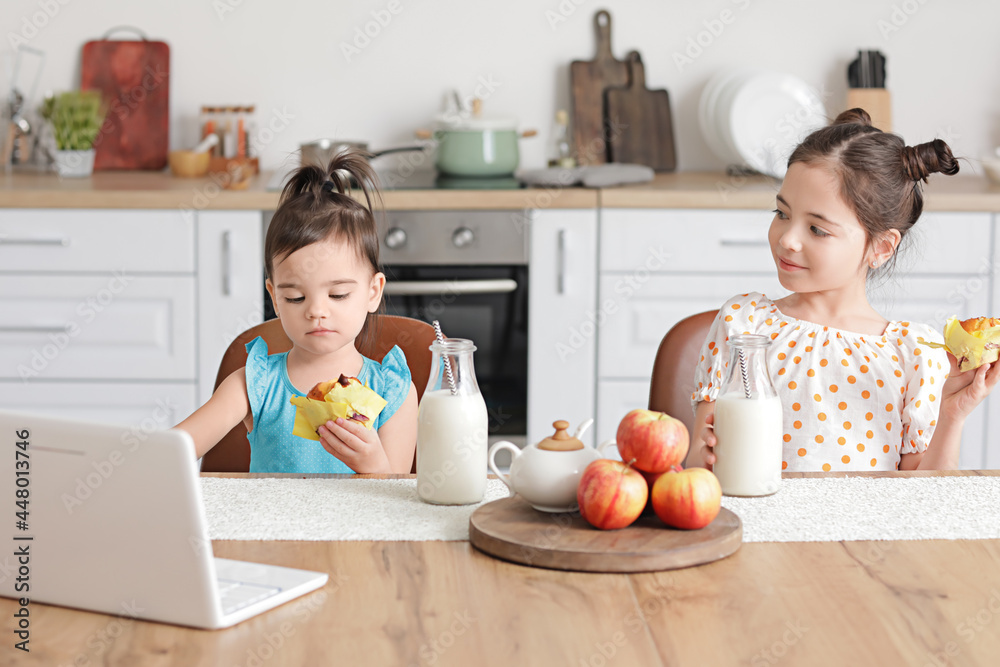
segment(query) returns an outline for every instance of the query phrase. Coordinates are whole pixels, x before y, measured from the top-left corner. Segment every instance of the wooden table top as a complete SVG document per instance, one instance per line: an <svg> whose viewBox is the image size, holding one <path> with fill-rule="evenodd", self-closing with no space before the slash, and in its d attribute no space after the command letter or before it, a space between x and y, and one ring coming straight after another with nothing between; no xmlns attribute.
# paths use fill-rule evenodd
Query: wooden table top
<svg viewBox="0 0 1000 667"><path fill-rule="evenodd" d="M11 665L354 665L568 665L576 666L691 665L996 665L1000 645L1000 540L930 540L885 542L747 543L729 558L691 569L626 575L580 573L538 569L500 561L476 551L468 542L323 542L215 541L214 555L330 572L328 586L224 631L201 631L37 604L31 605L31 654L13 650L13 600L0 599L3 633L0 664ZM963 471L944 473L868 473L864 476L912 477L935 474L1000 476L1000 471Z"/></svg>

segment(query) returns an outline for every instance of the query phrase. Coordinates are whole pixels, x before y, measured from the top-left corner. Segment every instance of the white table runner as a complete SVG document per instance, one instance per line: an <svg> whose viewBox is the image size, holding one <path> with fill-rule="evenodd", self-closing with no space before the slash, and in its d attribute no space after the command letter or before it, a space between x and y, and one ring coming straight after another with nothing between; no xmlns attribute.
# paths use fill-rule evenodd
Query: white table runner
<svg viewBox="0 0 1000 667"><path fill-rule="evenodd" d="M911 478L800 478L783 480L780 492L765 498L723 498L723 504L743 519L743 542L785 542L863 540L976 539L1000 539L1000 477L952 476ZM206 478L201 480L211 540L368 540L391 541L468 540L468 518L478 506L433 506L418 499L415 479L368 479ZM507 489L498 479L489 479L484 503L508 496Z"/></svg>

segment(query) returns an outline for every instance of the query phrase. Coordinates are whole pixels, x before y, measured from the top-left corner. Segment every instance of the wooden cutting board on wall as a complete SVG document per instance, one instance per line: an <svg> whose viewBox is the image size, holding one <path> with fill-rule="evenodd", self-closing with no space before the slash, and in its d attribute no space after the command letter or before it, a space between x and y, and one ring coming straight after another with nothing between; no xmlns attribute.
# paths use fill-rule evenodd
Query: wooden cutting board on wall
<svg viewBox="0 0 1000 667"><path fill-rule="evenodd" d="M602 10L595 14L594 21L597 37L597 52L593 60L572 62L570 68L572 101L573 149L580 165L604 164L607 160L603 99L605 89L612 86L625 86L628 82L628 67L626 62L614 58L611 49L611 18L609 12Z"/></svg>
<svg viewBox="0 0 1000 667"><path fill-rule="evenodd" d="M644 67L639 53L633 50L629 55L630 81L628 87L607 89L604 95L606 119L609 127L609 156L612 162L648 165L658 172L667 172L676 170L676 156L668 91L663 89L652 90L646 89Z"/></svg>
<svg viewBox="0 0 1000 667"><path fill-rule="evenodd" d="M164 42L147 40L140 32L141 40L108 40L114 29L99 40L87 42L83 48L81 68L81 89L101 90L108 107L107 117L95 144L95 170L122 170L129 169L160 170L166 166L169 147L169 46Z"/></svg>

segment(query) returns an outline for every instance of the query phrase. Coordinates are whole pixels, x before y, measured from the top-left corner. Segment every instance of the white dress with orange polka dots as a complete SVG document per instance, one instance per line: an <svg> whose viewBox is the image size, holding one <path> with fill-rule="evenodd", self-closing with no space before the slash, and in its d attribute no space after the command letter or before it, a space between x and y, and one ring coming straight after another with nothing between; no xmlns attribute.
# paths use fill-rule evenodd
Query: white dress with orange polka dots
<svg viewBox="0 0 1000 667"><path fill-rule="evenodd" d="M926 450L938 417L940 391L950 367L944 351L917 344L917 338L943 343L942 334L924 324L890 321L882 336L861 335L785 316L771 300L761 293L748 293L731 299L724 304L706 339L696 373L692 404L717 398L721 385L726 380L729 357L728 337L745 333L768 335L773 340L766 353L768 371L781 400L783 412L783 469L794 471L896 470L902 454Z"/></svg>

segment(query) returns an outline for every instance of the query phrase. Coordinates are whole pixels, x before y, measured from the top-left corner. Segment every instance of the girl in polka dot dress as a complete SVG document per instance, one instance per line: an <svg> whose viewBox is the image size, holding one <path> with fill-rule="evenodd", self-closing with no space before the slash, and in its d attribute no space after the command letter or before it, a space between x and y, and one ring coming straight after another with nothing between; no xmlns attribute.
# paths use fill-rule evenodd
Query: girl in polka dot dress
<svg viewBox="0 0 1000 667"><path fill-rule="evenodd" d="M269 355L265 341L259 337L247 345L247 364L224 380L206 404L177 426L191 434L200 458L241 420L246 426L251 447L251 472L339 473L409 473L416 444L417 398L405 357L397 345L379 362L360 355L355 341L374 334L386 276L379 271L379 244L372 208L374 174L363 153L349 151L337 155L325 169L310 165L298 168L284 188L265 240L266 286L283 329L293 344L289 352ZM370 431L358 422L339 418L318 428L319 442L292 435L295 410L290 397L304 395L316 384L342 375L356 377L388 401ZM368 205L362 204L348 194L350 177L360 184Z"/></svg>
<svg viewBox="0 0 1000 667"><path fill-rule="evenodd" d="M963 420L993 389L1000 375L995 363L959 374L954 356L917 343L918 338L942 343L942 335L925 324L886 320L866 301L867 278L894 260L897 248L922 211L921 183L933 172L956 174L959 168L948 146L941 139L909 148L898 136L878 131L862 109L843 112L832 125L812 133L792 152L767 238L782 286L793 293L775 301L756 291L736 296L723 304L703 346L692 397L696 415L688 466L710 467L715 462L714 405L729 362L728 338L745 332L770 336L766 363L783 408L783 469L790 471L829 471L957 468Z"/></svg>

